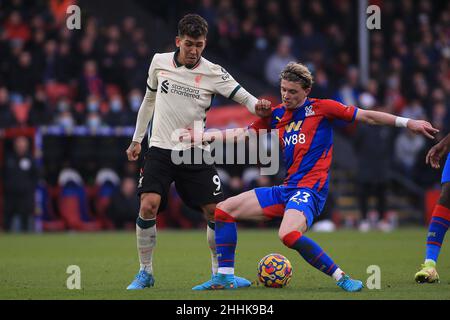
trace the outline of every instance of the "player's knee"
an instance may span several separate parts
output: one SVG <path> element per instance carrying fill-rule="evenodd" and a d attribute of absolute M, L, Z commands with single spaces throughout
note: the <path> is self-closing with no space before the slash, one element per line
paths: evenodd
<path fill-rule="evenodd" d="M 292 248 L 297 241 L 302 235 L 302 233 L 296 230 L 279 230 L 279 231 L 278 235 L 280 240 L 282 241 L 284 245 L 290 248 Z"/>
<path fill-rule="evenodd" d="M 448 183 L 443 184 L 441 193 L 438 203 L 439 201 L 439 204 L 449 209 L 450 209 L 450 182 Z"/>
<path fill-rule="evenodd" d="M 205 211 L 207 212 L 204 212 L 204 216 L 207 221 L 214 221 L 215 219 L 215 212 L 213 211 L 214 212 L 209 211 Z"/>
<path fill-rule="evenodd" d="M 204 216 L 207 221 L 214 221 L 215 217 L 215 213 L 216 205 L 207 205 L 203 207 L 202 208 L 202 209 Z"/>
<path fill-rule="evenodd" d="M 217 204 L 214 217 L 216 221 L 233 221 L 237 218 L 235 214 L 235 210 L 234 209 L 231 201 L 228 201 L 232 198 L 230 198 Z"/>
<path fill-rule="evenodd" d="M 159 206 L 159 202 L 158 200 L 149 198 L 150 199 L 143 199 L 141 202 L 140 213 L 143 219 L 151 219 L 156 218 Z"/>

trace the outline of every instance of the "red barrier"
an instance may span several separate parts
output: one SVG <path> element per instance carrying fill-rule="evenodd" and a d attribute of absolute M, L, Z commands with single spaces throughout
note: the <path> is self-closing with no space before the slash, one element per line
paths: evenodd
<path fill-rule="evenodd" d="M 231 105 L 229 106 L 213 107 L 207 114 L 207 121 L 206 126 L 209 128 L 215 128 L 220 129 L 230 127 L 246 127 L 258 118 L 258 117 L 250 113 L 245 106 L 237 105 Z"/>

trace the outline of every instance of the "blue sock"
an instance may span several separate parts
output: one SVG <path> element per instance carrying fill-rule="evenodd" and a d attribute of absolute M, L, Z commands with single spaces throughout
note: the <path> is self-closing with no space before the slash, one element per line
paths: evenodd
<path fill-rule="evenodd" d="M 433 214 L 429 227 L 427 239 L 426 254 L 426 260 L 432 260 L 437 262 L 442 244 L 446 233 L 450 225 L 450 221 L 441 217 L 436 216 Z"/>
<path fill-rule="evenodd" d="M 333 261 L 322 249 L 319 245 L 299 232 L 295 231 L 290 233 L 283 238 L 283 243 L 287 246 L 299 252 L 300 255 L 311 265 L 320 271 L 330 276 L 339 268 Z"/>
<path fill-rule="evenodd" d="M 216 250 L 218 258 L 218 263 L 219 271 L 220 273 L 220 268 L 234 268 L 235 252 L 237 241 L 237 233 L 236 224 L 231 216 L 219 209 L 216 209 L 215 214 L 215 232 Z"/>

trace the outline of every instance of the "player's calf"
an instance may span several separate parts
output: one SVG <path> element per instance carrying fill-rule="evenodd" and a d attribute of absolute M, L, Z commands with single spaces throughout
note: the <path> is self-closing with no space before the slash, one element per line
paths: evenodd
<path fill-rule="evenodd" d="M 310 265 L 329 276 L 331 276 L 343 290 L 350 292 L 360 291 L 363 287 L 362 281 L 352 279 L 342 271 L 326 253 L 322 249 L 319 245 L 312 240 L 308 238 L 298 231 L 292 231 L 282 237 L 282 242 L 288 247 L 297 251 Z M 279 236 L 282 236 L 282 232 Z"/>
<path fill-rule="evenodd" d="M 450 182 L 449 182 L 442 184 L 442 188 L 439 200 L 438 199 L 438 204 L 448 209 L 450 209 Z"/>

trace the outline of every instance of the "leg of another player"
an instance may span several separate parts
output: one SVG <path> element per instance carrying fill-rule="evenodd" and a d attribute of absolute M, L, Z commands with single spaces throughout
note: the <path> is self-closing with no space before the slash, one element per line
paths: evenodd
<path fill-rule="evenodd" d="M 230 198 L 218 204 L 215 212 L 216 230 L 216 239 L 217 251 L 219 258 L 219 267 L 218 272 L 224 274 L 234 274 L 234 258 L 237 241 L 237 236 L 236 221 L 247 220 L 253 220 L 260 221 L 264 219 L 264 215 L 254 190 L 251 190 Z"/>
<path fill-rule="evenodd" d="M 207 239 L 209 247 L 211 252 L 212 268 L 212 279 L 218 272 L 218 267 L 219 267 L 217 251 L 216 251 L 215 228 L 215 222 L 214 213 L 216 208 L 216 204 L 209 204 L 202 207 L 204 213 L 207 220 Z M 235 276 L 235 280 L 238 287 L 249 287 L 252 283 L 246 279 L 241 277 Z"/>
<path fill-rule="evenodd" d="M 210 250 L 211 254 L 212 272 L 213 275 L 217 273 L 218 267 L 215 238 L 215 225 L 214 214 L 217 204 L 213 203 L 202 206 L 202 210 L 206 219 L 207 223 L 207 238 L 208 246 Z"/>
<path fill-rule="evenodd" d="M 140 270 L 135 279 L 127 288 L 129 290 L 134 290 L 143 289 L 154 285 L 152 262 L 153 251 L 156 244 L 156 217 L 161 199 L 161 195 L 154 193 L 141 193 L 140 210 L 139 215 L 136 221 L 136 229 L 137 245 L 140 264 Z"/>
<path fill-rule="evenodd" d="M 332 277 L 336 280 L 338 285 L 346 291 L 360 291 L 363 287 L 362 282 L 357 280 L 350 279 L 333 261 L 316 242 L 304 235 L 307 230 L 307 220 L 303 212 L 295 209 L 289 209 L 285 211 L 279 231 L 279 237 L 286 246 L 297 251 L 308 263 L 320 271 Z"/>
<path fill-rule="evenodd" d="M 234 276 L 234 266 L 235 252 L 237 241 L 237 236 L 236 221 L 241 220 L 260 220 L 264 219 L 263 211 L 255 194 L 254 189 L 230 198 L 218 204 L 215 211 L 215 236 L 216 250 L 218 258 L 218 273 L 213 279 L 193 288 L 193 290 L 206 290 L 229 289 L 235 289 L 239 287 L 249 286 L 251 284 L 246 280 L 248 284 L 239 283 L 246 279 L 239 278 Z"/>
<path fill-rule="evenodd" d="M 442 186 L 440 197 L 438 203 L 434 208 L 428 231 L 426 250 L 426 256 L 424 264 L 422 264 L 422 269 L 416 273 L 415 278 L 416 282 L 423 283 L 432 283 L 439 282 L 439 276 L 436 270 L 436 265 L 440 252 L 441 247 L 446 233 L 450 225 L 450 182 L 446 182 Z"/>

